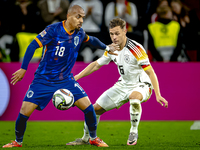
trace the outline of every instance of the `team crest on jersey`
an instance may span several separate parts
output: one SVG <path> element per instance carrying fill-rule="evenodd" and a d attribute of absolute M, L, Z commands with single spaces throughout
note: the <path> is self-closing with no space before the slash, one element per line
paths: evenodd
<path fill-rule="evenodd" d="M 27 97 L 30 98 L 33 96 L 34 92 L 31 90 L 29 90 L 27 94 Z"/>
<path fill-rule="evenodd" d="M 75 37 L 74 38 L 74 42 L 75 46 L 77 46 L 79 42 L 79 37 L 77 36 Z"/>
<path fill-rule="evenodd" d="M 127 63 L 129 63 L 130 59 L 128 54 L 125 54 L 124 57 L 124 61 Z"/>

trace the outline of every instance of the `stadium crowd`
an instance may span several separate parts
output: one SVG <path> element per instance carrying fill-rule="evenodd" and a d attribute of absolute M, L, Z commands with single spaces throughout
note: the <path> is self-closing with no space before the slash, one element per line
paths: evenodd
<path fill-rule="evenodd" d="M 134 0 L 130 1 L 124 0 L 109 0 L 105 1 L 95 0 L 17 0 L 13 1 L 5 0 L 0 0 L 0 62 L 21 62 L 27 47 L 32 40 L 48 25 L 60 21 L 65 20 L 68 8 L 72 5 L 77 4 L 81 5 L 84 9 L 86 13 L 84 23 L 82 27 L 88 35 L 92 35 L 97 37 L 106 44 L 111 43 L 108 30 L 108 22 L 115 17 L 119 17 L 123 19 L 127 22 L 127 36 L 142 44 L 146 50 L 149 57 L 150 61 L 162 61 L 166 62 L 173 61 L 183 62 L 196 61 L 200 61 L 200 47 L 198 43 L 200 40 L 200 0 L 142 0 L 144 1 Z M 103 51 L 91 48 L 88 44 L 82 44 L 80 53 L 76 61 L 92 62 L 102 55 Z M 38 49 L 33 57 L 32 62 L 38 62 L 42 54 L 42 49 Z"/>

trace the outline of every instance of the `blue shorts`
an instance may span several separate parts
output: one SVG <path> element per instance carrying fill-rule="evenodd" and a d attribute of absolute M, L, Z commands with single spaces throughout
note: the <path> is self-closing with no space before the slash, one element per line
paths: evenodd
<path fill-rule="evenodd" d="M 80 99 L 81 98 L 86 97 L 87 95 L 83 89 L 79 84 L 79 83 L 74 80 L 68 80 L 64 82 L 56 83 L 45 83 L 39 80 L 33 80 L 33 81 L 30 85 L 28 90 L 25 96 L 23 101 L 26 101 L 31 102 L 39 106 L 36 108 L 39 110 L 43 110 L 47 105 L 52 98 L 53 95 L 56 90 L 61 89 L 67 89 L 72 92 L 72 93 L 74 97 L 74 102 Z"/>

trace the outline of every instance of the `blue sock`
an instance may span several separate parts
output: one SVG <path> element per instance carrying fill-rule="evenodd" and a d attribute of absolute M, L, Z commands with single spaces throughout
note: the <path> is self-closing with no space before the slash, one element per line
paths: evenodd
<path fill-rule="evenodd" d="M 94 110 L 92 103 L 90 106 L 89 106 L 84 110 L 83 110 L 85 117 L 85 121 L 88 127 L 90 136 L 92 138 L 96 138 L 96 131 L 97 127 L 96 114 Z"/>
<path fill-rule="evenodd" d="M 24 133 L 26 128 L 27 120 L 30 118 L 20 113 L 19 114 L 15 124 L 15 129 L 16 141 L 18 142 L 22 142 L 23 140 Z"/>

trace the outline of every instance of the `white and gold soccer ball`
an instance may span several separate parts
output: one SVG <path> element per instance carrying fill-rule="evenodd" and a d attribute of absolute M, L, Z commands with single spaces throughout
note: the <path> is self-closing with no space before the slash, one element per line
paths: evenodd
<path fill-rule="evenodd" d="M 72 93 L 67 89 L 60 89 L 56 91 L 53 95 L 52 101 L 54 106 L 58 109 L 61 110 L 66 110 L 70 108 L 74 103 L 74 97 Z"/>

